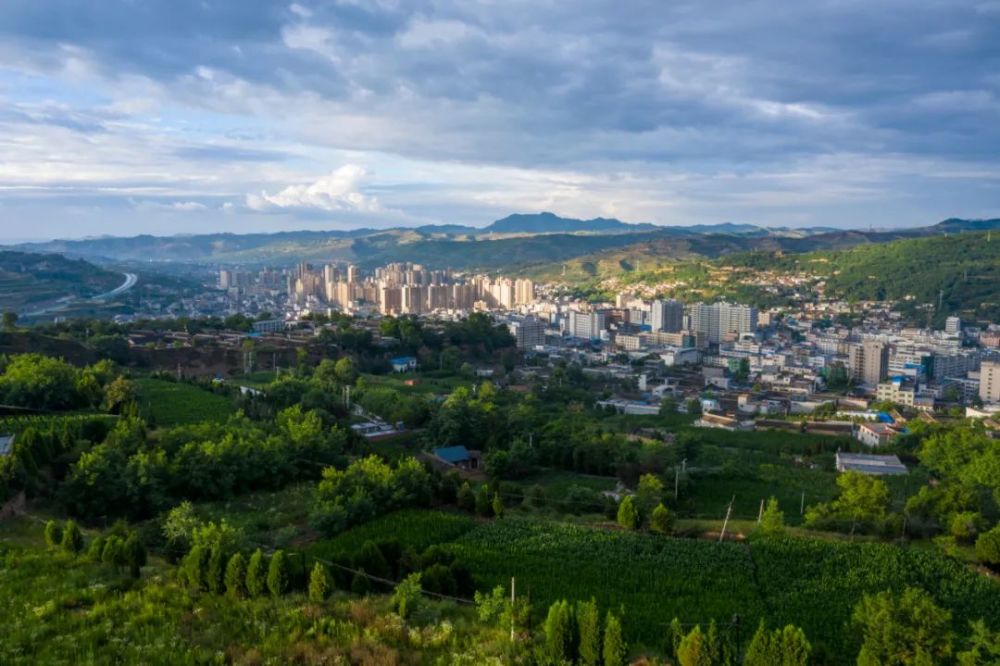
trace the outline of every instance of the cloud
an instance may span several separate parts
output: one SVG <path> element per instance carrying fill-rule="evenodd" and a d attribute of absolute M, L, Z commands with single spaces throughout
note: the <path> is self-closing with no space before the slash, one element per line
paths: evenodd
<path fill-rule="evenodd" d="M 273 194 L 263 191 L 259 194 L 248 194 L 245 201 L 248 208 L 257 211 L 265 211 L 278 209 L 311 210 L 334 212 L 355 212 L 374 213 L 384 210 L 377 198 L 362 193 L 359 187 L 368 174 L 361 165 L 347 164 L 320 178 L 309 184 L 289 186 Z"/>

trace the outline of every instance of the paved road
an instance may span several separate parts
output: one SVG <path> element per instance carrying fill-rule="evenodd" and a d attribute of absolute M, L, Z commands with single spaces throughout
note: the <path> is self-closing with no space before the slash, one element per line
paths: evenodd
<path fill-rule="evenodd" d="M 96 301 L 109 300 L 129 290 L 134 287 L 138 280 L 137 274 L 131 273 L 125 273 L 125 282 L 121 285 L 113 290 L 97 296 L 92 299 Z"/>

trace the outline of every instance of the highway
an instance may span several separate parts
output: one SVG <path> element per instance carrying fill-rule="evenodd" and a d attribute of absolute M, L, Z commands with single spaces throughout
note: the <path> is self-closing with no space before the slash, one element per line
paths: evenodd
<path fill-rule="evenodd" d="M 131 289 L 137 283 L 138 279 L 137 274 L 131 273 L 125 273 L 125 280 L 123 284 L 116 288 L 106 293 L 96 296 L 91 300 L 100 301 L 109 300 Z"/>

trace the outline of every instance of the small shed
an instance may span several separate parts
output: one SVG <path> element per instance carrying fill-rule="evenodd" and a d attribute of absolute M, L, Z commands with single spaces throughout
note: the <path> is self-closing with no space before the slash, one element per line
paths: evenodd
<path fill-rule="evenodd" d="M 898 475 L 905 474 L 909 471 L 896 455 L 883 455 L 859 454 L 836 452 L 836 468 L 838 472 L 852 471 L 870 475 Z"/>
<path fill-rule="evenodd" d="M 442 447 L 434 449 L 432 453 L 434 457 L 452 467 L 456 467 L 463 470 L 473 470 L 478 469 L 481 456 L 480 452 L 468 450 L 465 446 L 460 445 L 456 446 Z"/>

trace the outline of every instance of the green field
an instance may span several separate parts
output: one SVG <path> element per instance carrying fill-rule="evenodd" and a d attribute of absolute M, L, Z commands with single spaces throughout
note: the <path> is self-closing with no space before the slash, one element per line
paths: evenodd
<path fill-rule="evenodd" d="M 530 597 L 539 622 L 553 600 L 595 598 L 604 609 L 624 606 L 629 641 L 657 651 L 663 649 L 669 622 L 676 616 L 685 624 L 717 622 L 723 627 L 739 614 L 745 642 L 761 617 L 773 625 L 791 623 L 801 626 L 831 663 L 850 663 L 858 647 L 843 637 L 852 635 L 848 623 L 853 606 L 866 594 L 913 585 L 929 591 L 939 604 L 955 613 L 954 631 L 964 637 L 969 620 L 980 618 L 1000 625 L 1000 584 L 978 574 L 955 561 L 928 550 L 875 543 L 853 543 L 806 538 L 770 540 L 739 543 L 661 537 L 640 533 L 629 533 L 514 515 L 494 521 L 478 521 L 461 515 L 436 511 L 406 511 L 389 515 L 308 548 L 309 553 L 320 558 L 355 552 L 367 541 L 394 540 L 418 550 L 439 542 L 460 556 L 473 573 L 479 589 L 510 585 L 511 576 L 517 578 L 517 588 Z"/>
<path fill-rule="evenodd" d="M 208 421 L 223 422 L 235 411 L 232 399 L 190 384 L 149 378 L 136 379 L 138 391 L 138 402 L 144 417 L 152 419 L 156 426 L 165 427 L 190 424 Z"/>

